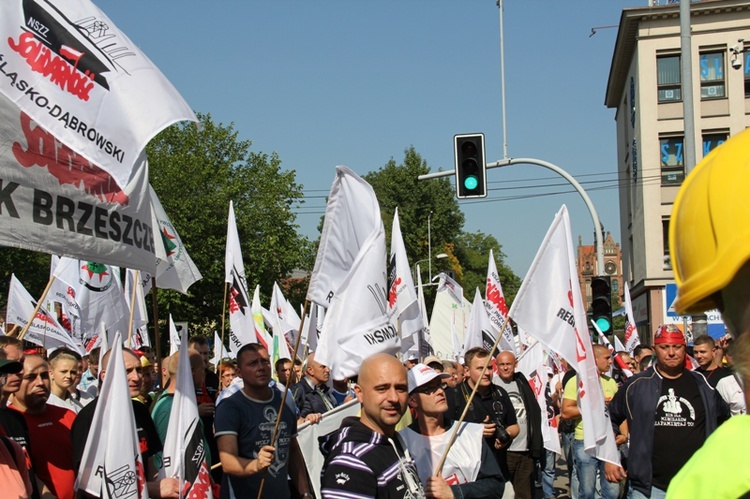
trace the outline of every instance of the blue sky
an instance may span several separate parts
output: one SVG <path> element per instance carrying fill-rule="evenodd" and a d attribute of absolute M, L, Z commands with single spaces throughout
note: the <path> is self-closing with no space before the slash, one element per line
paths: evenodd
<path fill-rule="evenodd" d="M 253 150 L 279 154 L 284 168 L 295 169 L 308 200 L 297 212 L 301 232 L 313 238 L 337 164 L 345 164 L 361 175 L 381 167 L 391 158 L 401 161 L 404 149 L 413 145 L 433 169 L 453 169 L 453 134 L 485 132 L 488 163 L 503 158 L 500 80 L 499 13 L 495 0 L 317 0 L 147 1 L 93 0 L 153 61 L 197 112 L 210 113 L 216 122 L 234 123 L 241 138 L 253 141 Z M 618 25 L 622 8 L 646 6 L 648 0 L 505 0 L 504 14 L 508 153 L 510 157 L 530 157 L 552 162 L 568 171 L 587 188 L 606 230 L 619 242 L 618 191 L 616 187 L 616 131 L 613 111 L 603 104 L 617 28 L 605 28 L 590 36 L 593 27 Z M 585 244 L 593 244 L 593 225 L 582 199 L 559 177 L 537 166 L 521 165 L 489 171 L 490 194 L 485 202 L 461 202 L 466 218 L 465 230 L 493 234 L 502 244 L 507 264 L 523 278 L 556 211 L 565 202 L 571 214 L 574 245 L 581 234 Z"/>

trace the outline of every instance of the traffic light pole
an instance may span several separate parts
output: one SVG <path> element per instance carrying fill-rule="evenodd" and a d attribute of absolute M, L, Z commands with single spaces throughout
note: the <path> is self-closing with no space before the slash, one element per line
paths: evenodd
<path fill-rule="evenodd" d="M 597 274 L 601 275 L 604 271 L 603 232 L 599 217 L 591 200 L 581 185 L 567 172 L 558 166 L 543 160 L 532 158 L 508 158 L 497 162 L 485 164 L 487 169 L 516 165 L 517 164 L 532 164 L 546 168 L 555 172 L 564 178 L 576 189 L 583 199 L 588 209 L 594 224 L 594 229 L 597 260 Z M 417 178 L 420 180 L 425 180 L 455 175 L 455 170 L 448 170 L 421 175 Z"/>

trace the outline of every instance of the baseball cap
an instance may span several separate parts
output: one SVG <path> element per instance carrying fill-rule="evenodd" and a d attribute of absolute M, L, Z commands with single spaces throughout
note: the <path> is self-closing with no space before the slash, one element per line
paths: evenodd
<path fill-rule="evenodd" d="M 418 363 L 407 372 L 408 384 L 408 390 L 410 394 L 416 389 L 428 383 L 436 378 L 442 379 L 451 377 L 451 375 L 447 373 L 440 373 L 423 363 Z"/>
<path fill-rule="evenodd" d="M 6 374 L 7 373 L 17 373 L 23 370 L 23 364 L 20 362 L 7 359 L 0 359 L 0 373 Z"/>
<path fill-rule="evenodd" d="M 433 362 L 442 363 L 441 358 L 440 360 L 437 356 L 432 355 L 425 357 L 425 358 L 423 362 L 424 365 L 428 365 Z"/>

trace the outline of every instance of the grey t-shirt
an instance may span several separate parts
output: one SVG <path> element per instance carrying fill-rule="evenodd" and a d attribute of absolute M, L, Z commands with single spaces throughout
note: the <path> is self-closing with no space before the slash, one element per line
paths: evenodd
<path fill-rule="evenodd" d="M 216 440 L 222 435 L 232 434 L 237 436 L 239 456 L 248 459 L 257 459 L 258 451 L 265 445 L 274 445 L 276 449 L 274 462 L 267 470 L 263 493 L 265 497 L 271 497 L 275 499 L 285 499 L 291 497 L 287 480 L 287 471 L 291 439 L 297 436 L 296 415 L 287 409 L 283 411 L 281 424 L 279 426 L 276 444 L 270 443 L 281 402 L 282 394 L 273 388 L 270 400 L 259 400 L 253 399 L 240 390 L 217 405 L 214 423 Z M 222 480 L 221 498 L 235 498 L 256 497 L 259 489 L 262 472 L 248 477 L 232 477 L 225 473 Z"/>
<path fill-rule="evenodd" d="M 518 435 L 512 442 L 508 449 L 510 451 L 528 451 L 527 426 L 528 423 L 526 411 L 521 394 L 516 381 L 512 381 L 508 383 L 498 377 L 496 380 L 499 386 L 505 389 L 511 401 L 515 411 L 520 430 Z"/>

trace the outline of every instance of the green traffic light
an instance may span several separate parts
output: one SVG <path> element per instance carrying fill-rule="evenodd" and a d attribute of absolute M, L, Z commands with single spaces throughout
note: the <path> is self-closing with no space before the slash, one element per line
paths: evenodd
<path fill-rule="evenodd" d="M 464 187 L 469 190 L 473 190 L 477 188 L 478 184 L 478 180 L 477 177 L 473 176 L 469 176 L 464 179 Z"/>
<path fill-rule="evenodd" d="M 601 317 L 597 319 L 596 318 L 595 322 L 597 326 L 600 330 L 602 333 L 606 333 L 611 330 L 611 325 L 609 321 L 605 318 Z"/>

